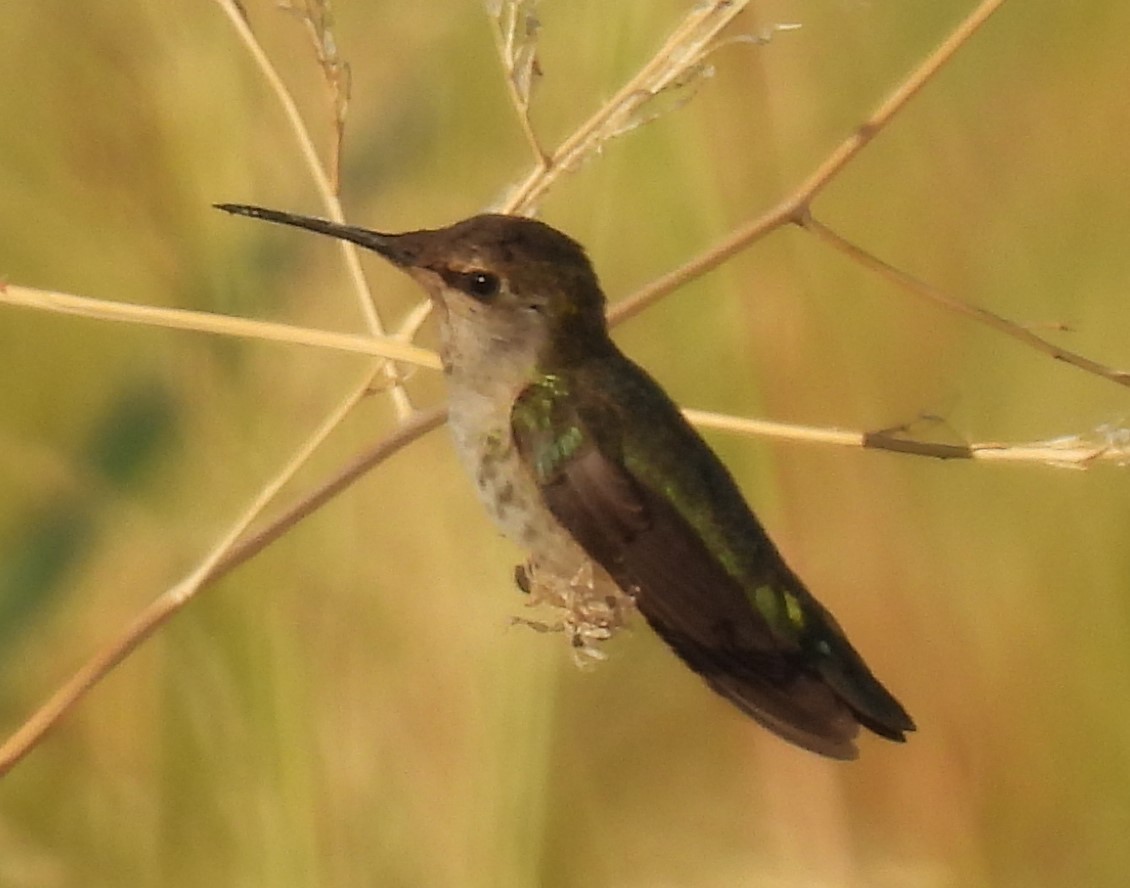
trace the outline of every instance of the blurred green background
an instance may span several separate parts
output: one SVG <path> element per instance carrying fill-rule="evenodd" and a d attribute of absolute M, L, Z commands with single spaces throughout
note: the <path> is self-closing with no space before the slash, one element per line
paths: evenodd
<path fill-rule="evenodd" d="M 1118 886 L 1130 867 L 1130 481 L 1123 470 L 988 466 L 710 435 L 792 563 L 915 717 L 921 729 L 904 748 L 865 737 L 859 762 L 839 765 L 785 746 L 708 691 L 640 624 L 597 669 L 578 671 L 562 639 L 507 626 L 524 606 L 509 577 L 519 554 L 488 526 L 439 431 L 400 454 L 261 556 L 206 593 L 121 667 L 0 785 L 0 884 L 7 886 Z M 0 275 L 12 282 L 110 299 L 201 309 L 353 331 L 364 329 L 334 245 L 314 237 L 221 216 L 209 204 L 240 200 L 319 214 L 315 193 L 277 105 L 216 5 L 198 0 L 45 0 L 8 6 L 0 36 Z M 363 371 L 360 358 L 0 308 L 0 726 L 5 734 L 154 596 L 181 576 Z M 819 218 L 908 271 L 1022 323 L 1068 323 L 1063 344 L 1118 367 L 1130 364 L 1126 61 L 1130 4 L 1009 3 L 814 205 Z M 898 293 L 797 230 L 781 231 L 618 331 L 616 337 L 686 405 L 820 425 L 876 430 L 935 413 L 946 421 L 914 430 L 946 440 L 1031 440 L 1126 422 L 1129 394 Z M 586 243 L 613 300 L 690 257 L 792 187 L 946 34 L 972 3 L 775 1 L 755 4 L 741 28 L 801 22 L 767 47 L 729 46 L 694 103 L 619 141 L 549 195 L 543 217 Z M 529 163 L 509 105 L 486 18 L 478 4 L 338 0 L 336 37 L 355 79 L 344 157 L 343 201 L 351 221 L 391 230 L 443 225 L 489 204 Z M 542 4 L 544 80 L 532 116 L 547 145 L 557 143 L 651 53 L 689 4 L 648 0 Z M 324 90 L 301 26 L 267 0 L 246 0 L 250 17 L 324 147 L 330 142 Z M 295 497 L 393 423 L 386 398 L 367 400 L 289 491 Z M 419 299 L 410 282 L 374 261 L 365 263 L 387 319 L 399 320 Z M 443 397 L 433 373 L 411 381 L 418 404 Z"/>

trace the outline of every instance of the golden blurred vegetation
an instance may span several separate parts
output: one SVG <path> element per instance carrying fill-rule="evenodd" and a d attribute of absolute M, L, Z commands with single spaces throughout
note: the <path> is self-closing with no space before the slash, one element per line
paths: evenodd
<path fill-rule="evenodd" d="M 844 766 L 786 746 L 706 690 L 643 626 L 612 643 L 608 663 L 579 672 L 561 639 L 507 625 L 523 604 L 509 576 L 520 553 L 495 535 L 439 431 L 410 447 L 194 603 L 118 669 L 0 784 L 0 884 L 7 886 L 1115 886 L 1130 868 L 1130 482 L 1116 466 L 1081 471 L 949 462 L 710 434 L 781 547 L 920 725 L 906 747 L 865 738 L 860 761 Z M 233 200 L 320 214 L 310 179 L 276 103 L 215 3 L 174 0 L 42 0 L 8 7 L 0 34 L 0 274 L 11 282 L 130 302 L 192 308 L 355 332 L 363 329 L 333 243 L 222 216 L 208 205 Z M 361 373 L 357 356 L 101 322 L 0 308 L 0 710 L 5 734 L 163 588 L 182 575 Z M 1130 106 L 1124 97 L 1130 5 L 1032 0 L 1006 5 L 816 202 L 820 218 L 902 269 L 1022 323 L 1069 325 L 1048 337 L 1115 367 L 1130 364 L 1130 317 L 1122 294 L 1130 275 Z M 912 299 L 794 229 L 780 231 L 619 329 L 616 337 L 686 405 L 828 426 L 879 430 L 936 414 L 912 430 L 946 440 L 1035 440 L 1127 423 L 1126 392 Z M 612 300 L 686 260 L 783 196 L 848 133 L 974 4 L 767 0 L 746 13 L 738 30 L 799 21 L 767 46 L 730 45 L 694 101 L 620 140 L 549 194 L 542 217 L 586 243 Z M 480 5 L 337 0 L 335 37 L 354 74 L 341 192 L 350 221 L 389 230 L 443 225 L 486 206 L 530 164 Z M 531 116 L 545 144 L 555 144 L 652 52 L 688 3 L 543 3 L 542 82 Z M 301 24 L 266 0 L 245 0 L 249 18 L 315 131 L 330 142 L 325 91 Z M 393 423 L 386 397 L 370 398 L 290 489 L 297 496 Z M 420 295 L 391 269 L 365 261 L 387 318 L 403 318 Z M 443 397 L 434 374 L 418 372 L 409 385 L 418 404 Z"/>

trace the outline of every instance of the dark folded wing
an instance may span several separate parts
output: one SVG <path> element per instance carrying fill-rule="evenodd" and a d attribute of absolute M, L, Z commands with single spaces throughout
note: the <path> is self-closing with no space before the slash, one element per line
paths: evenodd
<path fill-rule="evenodd" d="M 854 758 L 859 722 L 849 701 L 828 682 L 795 632 L 783 631 L 781 620 L 769 620 L 750 598 L 746 585 L 735 579 L 666 494 L 627 468 L 616 411 L 595 415 L 593 406 L 577 409 L 565 394 L 540 390 L 524 396 L 536 400 L 536 410 L 526 413 L 519 398 L 512 423 L 516 444 L 535 468 L 545 504 L 568 532 L 635 600 L 651 626 L 710 686 L 767 727 L 799 746 L 837 758 Z M 770 561 L 755 583 L 764 588 L 766 601 L 784 601 L 788 591 L 795 602 L 800 594 L 782 587 L 797 580 L 782 562 L 778 568 Z M 766 539 L 765 557 L 780 559 Z M 885 734 L 901 739 L 901 732 L 881 730 Z"/>

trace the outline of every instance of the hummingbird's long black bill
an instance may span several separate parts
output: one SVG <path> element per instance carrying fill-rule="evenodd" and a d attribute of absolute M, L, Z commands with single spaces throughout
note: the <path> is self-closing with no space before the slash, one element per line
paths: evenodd
<path fill-rule="evenodd" d="M 413 265 L 414 251 L 407 249 L 402 236 L 385 234 L 359 227 L 346 225 L 323 219 L 284 212 L 250 205 L 228 204 L 213 204 L 215 208 L 236 215 L 240 215 L 305 229 L 336 238 L 349 241 L 376 252 L 394 264 L 403 267 Z"/>

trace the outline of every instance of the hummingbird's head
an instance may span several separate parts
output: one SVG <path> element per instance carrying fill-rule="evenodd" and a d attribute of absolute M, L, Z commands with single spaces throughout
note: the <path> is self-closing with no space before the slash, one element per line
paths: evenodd
<path fill-rule="evenodd" d="M 478 215 L 442 229 L 386 234 L 324 220 L 242 205 L 217 205 L 225 211 L 304 228 L 353 242 L 376 252 L 420 282 L 442 313 L 448 348 L 525 352 L 534 362 L 550 348 L 558 359 L 608 337 L 604 314 L 605 299 L 588 258 L 580 244 L 546 224 L 524 217 L 493 214 Z"/>

